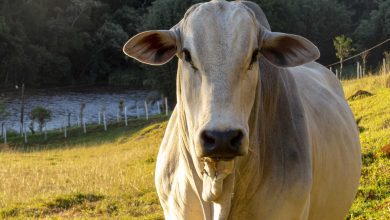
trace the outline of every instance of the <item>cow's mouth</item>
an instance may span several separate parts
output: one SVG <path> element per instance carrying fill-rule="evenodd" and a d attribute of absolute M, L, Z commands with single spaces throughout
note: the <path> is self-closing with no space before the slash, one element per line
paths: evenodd
<path fill-rule="evenodd" d="M 218 158 L 218 160 L 209 158 L 204 158 L 203 161 L 204 166 L 202 174 L 203 174 L 203 186 L 202 197 L 204 201 L 209 202 L 213 202 L 217 201 L 223 192 L 223 185 L 224 179 L 232 173 L 234 169 L 234 162 L 233 157 L 228 157 L 224 158 Z"/>

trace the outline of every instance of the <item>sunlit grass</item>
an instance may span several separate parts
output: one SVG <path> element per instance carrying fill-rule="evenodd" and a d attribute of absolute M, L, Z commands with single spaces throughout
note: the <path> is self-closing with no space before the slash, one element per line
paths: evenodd
<path fill-rule="evenodd" d="M 18 137 L 10 138 L 10 147 L 0 152 L 0 218 L 15 218 L 20 219 L 61 217 L 59 218 L 138 219 L 162 219 L 163 215 L 154 186 L 154 180 L 155 159 L 166 125 L 166 117 L 149 121 L 134 121 L 128 128 L 121 125 L 111 125 L 109 132 L 104 132 L 101 127 L 90 126 L 86 136 L 77 128 L 70 131 L 71 138 L 65 140 L 61 133 L 50 133 L 48 141 L 44 141 L 41 135 L 30 137 L 30 144 L 25 145 L 22 138 Z M 347 219 L 390 219 L 390 159 L 381 152 L 382 147 L 390 143 L 390 74 L 386 76 L 373 76 L 358 80 L 349 80 L 343 82 L 346 97 L 350 97 L 359 90 L 364 90 L 373 94 L 372 96 L 358 97 L 349 102 L 359 126 L 362 146 L 363 171 L 358 195 Z"/>
<path fill-rule="evenodd" d="M 76 217 L 108 217 L 121 216 L 151 218 L 162 218 L 162 213 L 154 187 L 153 179 L 155 166 L 155 159 L 160 142 L 167 122 L 156 122 L 132 135 L 128 135 L 87 147 L 82 144 L 73 146 L 69 149 L 58 149 L 25 153 L 21 152 L 0 152 L 0 218 L 11 217 L 45 217 L 49 216 Z"/>
<path fill-rule="evenodd" d="M 358 80 L 351 80 L 343 82 L 346 97 L 350 97 L 359 90 L 367 91 L 373 94 L 372 96 L 361 97 L 354 100 L 348 101 L 351 107 L 359 126 L 362 151 L 363 166 L 361 181 L 357 198 L 350 211 L 349 219 L 366 219 L 385 220 L 390 219 L 390 160 L 381 150 L 384 146 L 390 144 L 390 74 L 379 76 L 373 76 Z"/>

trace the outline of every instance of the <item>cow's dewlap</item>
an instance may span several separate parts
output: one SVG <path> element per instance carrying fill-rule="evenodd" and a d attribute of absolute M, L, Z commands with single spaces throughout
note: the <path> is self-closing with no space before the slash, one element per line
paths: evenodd
<path fill-rule="evenodd" d="M 216 162 L 212 161 L 204 162 L 203 182 L 203 186 L 202 199 L 207 202 L 212 202 L 217 200 L 221 195 L 223 191 L 223 182 L 225 178 L 233 172 L 234 168 L 234 160 L 230 161 L 222 161 Z"/>

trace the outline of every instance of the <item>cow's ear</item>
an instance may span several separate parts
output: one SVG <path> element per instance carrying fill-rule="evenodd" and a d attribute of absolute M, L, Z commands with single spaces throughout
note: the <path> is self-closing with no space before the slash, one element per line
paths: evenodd
<path fill-rule="evenodd" d="M 315 60 L 319 58 L 320 53 L 317 47 L 311 42 L 305 38 L 300 36 L 289 34 L 281 33 L 266 31 L 263 35 L 262 39 L 261 48 L 261 52 L 267 60 L 277 66 L 284 67 L 292 67 L 301 65 Z"/>
<path fill-rule="evenodd" d="M 123 52 L 128 56 L 133 58 L 143 63 L 154 65 L 162 65 L 166 63 L 172 59 L 176 53 L 177 49 L 175 33 L 176 32 L 164 30 L 159 30 L 157 31 L 148 31 L 140 33 L 133 37 L 125 44 L 123 48 Z"/>

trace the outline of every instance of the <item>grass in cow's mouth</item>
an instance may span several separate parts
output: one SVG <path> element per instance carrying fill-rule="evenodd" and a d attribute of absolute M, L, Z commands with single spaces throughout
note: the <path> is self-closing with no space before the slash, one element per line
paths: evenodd
<path fill-rule="evenodd" d="M 158 148 L 166 127 L 166 117 L 148 122 L 137 122 L 130 124 L 128 128 L 118 126 L 106 132 L 91 127 L 87 136 L 80 135 L 70 139 L 65 143 L 61 142 L 62 134 L 53 134 L 53 143 L 38 142 L 41 138 L 37 139 L 33 147 L 37 150 L 29 152 L 22 146 L 23 140 L 14 140 L 12 149 L 0 153 L 0 219 L 64 218 L 131 219 L 163 219 L 163 215 L 155 189 L 154 182 L 154 173 Z M 388 75 L 343 82 L 347 98 L 359 90 L 368 91 L 376 95 L 359 99 L 352 99 L 349 103 L 362 129 L 360 133 L 363 157 L 363 166 L 361 182 L 358 194 L 347 218 L 352 220 L 379 219 L 390 219 L 390 158 L 383 154 L 381 149 L 390 143 L 390 127 L 388 123 L 390 119 L 390 90 L 385 84 Z"/>
<path fill-rule="evenodd" d="M 216 161 L 230 161 L 234 159 L 236 157 L 233 156 L 231 157 L 219 157 L 213 159 Z"/>
<path fill-rule="evenodd" d="M 200 161 L 205 162 L 213 162 L 226 161 L 230 161 L 236 158 L 236 156 L 230 156 L 226 157 L 214 157 L 210 158 L 210 157 L 201 158 Z"/>

